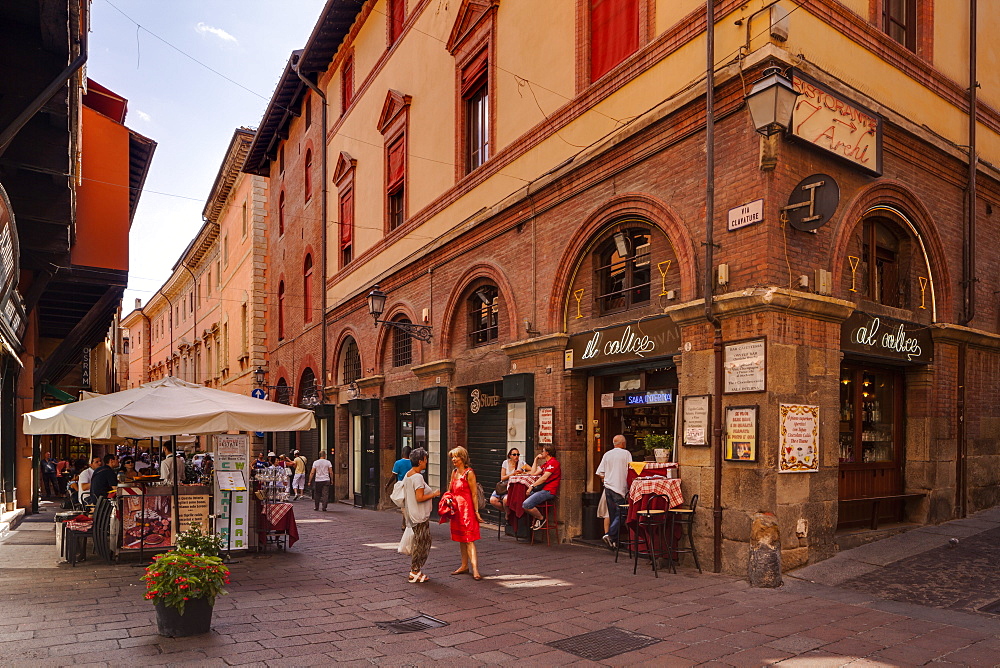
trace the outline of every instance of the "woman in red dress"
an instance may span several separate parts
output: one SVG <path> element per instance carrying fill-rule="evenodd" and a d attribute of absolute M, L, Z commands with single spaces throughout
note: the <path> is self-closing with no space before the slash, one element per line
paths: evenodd
<path fill-rule="evenodd" d="M 482 580 L 478 567 L 478 562 L 475 541 L 480 538 L 480 526 L 481 519 L 477 505 L 477 483 L 475 474 L 470 467 L 469 455 L 465 447 L 456 447 L 449 451 L 449 456 L 454 467 L 451 478 L 449 489 L 456 502 L 456 511 L 450 522 L 452 540 L 460 543 L 461 553 L 461 566 L 452 574 L 462 574 L 471 571 L 475 580 Z"/>

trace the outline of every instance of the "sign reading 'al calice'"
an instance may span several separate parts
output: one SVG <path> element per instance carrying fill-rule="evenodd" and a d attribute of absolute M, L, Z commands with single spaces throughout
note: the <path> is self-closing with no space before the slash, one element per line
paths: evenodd
<path fill-rule="evenodd" d="M 880 316 L 874 316 L 860 312 L 854 312 L 842 325 L 841 344 L 842 350 L 917 363 L 929 363 L 933 361 L 933 341 L 929 330 L 926 326 Z"/>
<path fill-rule="evenodd" d="M 594 366 L 620 362 L 632 362 L 675 354 L 679 350 L 680 338 L 680 330 L 669 316 L 660 316 L 575 335 L 570 338 L 566 356 L 566 368 Z"/>

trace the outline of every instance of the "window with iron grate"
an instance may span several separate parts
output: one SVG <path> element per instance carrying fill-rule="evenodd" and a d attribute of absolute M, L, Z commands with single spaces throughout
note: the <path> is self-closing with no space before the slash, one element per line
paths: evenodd
<path fill-rule="evenodd" d="M 601 313 L 608 313 L 625 310 L 650 300 L 651 265 L 650 252 L 650 242 L 651 238 L 648 228 L 630 228 L 618 230 L 600 246 L 595 257 L 594 293 Z"/>
<path fill-rule="evenodd" d="M 499 332 L 499 292 L 497 287 L 492 285 L 485 285 L 475 290 L 469 299 L 469 337 L 470 347 L 485 345 L 497 340 Z"/>
<path fill-rule="evenodd" d="M 361 378 L 361 362 L 358 348 L 355 340 L 352 338 L 345 343 L 344 348 L 342 364 L 342 383 L 347 384 L 351 383 Z"/>
<path fill-rule="evenodd" d="M 410 333 L 397 329 L 393 329 L 392 354 L 392 363 L 393 367 L 398 367 L 409 366 L 412 362 L 412 339 Z M 393 320 L 396 322 L 410 324 L 411 322 L 407 317 L 400 317 Z"/>

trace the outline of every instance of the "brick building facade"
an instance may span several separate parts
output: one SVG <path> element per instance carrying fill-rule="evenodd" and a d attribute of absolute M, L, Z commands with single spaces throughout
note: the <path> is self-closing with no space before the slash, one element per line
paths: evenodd
<path fill-rule="evenodd" d="M 584 494 L 601 490 L 593 473 L 613 435 L 622 432 L 637 453 L 647 433 L 672 435 L 685 498 L 700 497 L 694 535 L 704 565 L 731 572 L 745 572 L 753 514 L 774 512 L 780 523 L 786 568 L 824 558 L 879 523 L 936 523 L 1000 502 L 994 368 L 999 363 L 998 312 L 985 278 L 998 259 L 988 230 L 1000 187 L 988 157 L 1000 151 L 1000 118 L 992 73 L 978 103 L 980 165 L 972 221 L 965 216 L 969 188 L 961 59 L 934 47 L 928 33 L 968 42 L 969 16 L 922 13 L 901 33 L 868 3 L 813 2 L 789 12 L 763 3 L 717 2 L 718 54 L 715 78 L 713 261 L 706 266 L 706 76 L 691 64 L 704 49 L 705 15 L 696 3 L 622 2 L 623 11 L 635 9 L 639 38 L 618 57 L 593 50 L 608 28 L 596 10 L 469 0 L 434 13 L 426 2 L 368 2 L 348 18 L 336 2 L 327 8 L 293 70 L 285 69 L 245 168 L 271 177 L 305 146 L 302 75 L 325 92 L 330 108 L 328 277 L 324 312 L 328 358 L 324 399 L 332 406 L 337 496 L 367 507 L 383 505 L 385 476 L 404 444 L 429 448 L 431 485 L 447 484 L 447 449 L 465 445 L 484 484 L 495 483 L 508 448 L 520 447 L 530 460 L 549 427 L 564 472 L 558 512 L 567 537 L 583 530 Z M 751 124 L 743 96 L 769 65 L 788 73 L 799 95 L 790 131 L 763 139 Z M 308 245 L 324 238 L 304 212 L 286 241 L 287 264 L 274 265 L 271 282 L 294 274 Z M 380 319 L 430 325 L 434 336 L 423 343 L 385 325 L 374 327 L 365 299 L 375 284 L 389 296 Z M 306 327 L 285 342 L 272 342 L 271 378 L 282 346 L 306 359 Z M 979 17 L 978 32 L 1000 20 L 992 8 Z M 547 42 L 531 41 L 536 23 L 551 26 Z M 755 420 L 743 434 L 729 416 Z M 399 131 L 405 140 L 405 161 L 395 157 Z M 415 59 L 435 76 L 414 77 Z M 283 362 L 287 382 L 302 370 Z M 854 66 L 849 76 L 838 65 L 846 56 Z M 705 307 L 706 273 L 713 291 Z"/>

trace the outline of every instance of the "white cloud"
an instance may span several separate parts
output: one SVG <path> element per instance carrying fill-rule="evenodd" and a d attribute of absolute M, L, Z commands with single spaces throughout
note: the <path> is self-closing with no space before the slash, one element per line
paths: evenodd
<path fill-rule="evenodd" d="M 238 44 L 238 40 L 232 35 L 226 31 L 220 28 L 210 26 L 202 22 L 198 22 L 195 28 L 196 32 L 203 34 L 211 34 L 225 41 L 232 42 Z"/>
<path fill-rule="evenodd" d="M 141 110 L 135 109 L 134 111 L 137 116 L 143 121 L 147 123 L 151 121 L 151 116 Z"/>

